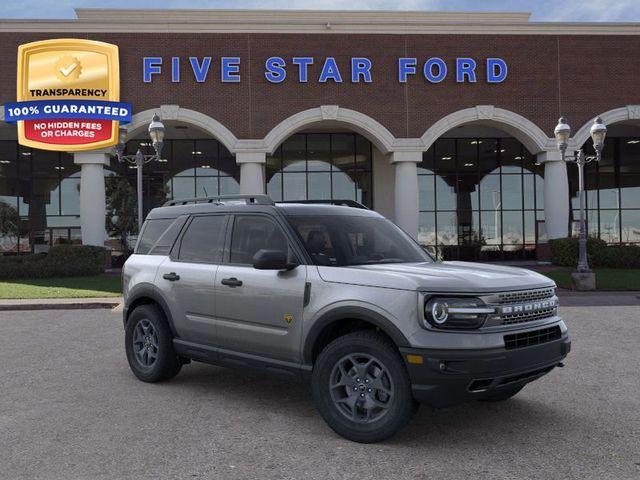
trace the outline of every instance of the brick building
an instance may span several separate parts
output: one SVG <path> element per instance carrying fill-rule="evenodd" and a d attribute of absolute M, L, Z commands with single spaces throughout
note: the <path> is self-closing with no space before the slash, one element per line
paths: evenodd
<path fill-rule="evenodd" d="M 78 9 L 74 20 L 0 20 L 0 103 L 16 101 L 16 50 L 22 43 L 53 38 L 87 38 L 119 45 L 122 100 L 132 103 L 135 115 L 129 127 L 127 150 L 149 149 L 146 127 L 156 111 L 168 128 L 162 162 L 149 163 L 144 170 L 145 212 L 168 199 L 234 193 L 267 193 L 275 199 L 355 199 L 391 218 L 426 245 L 452 258 L 489 260 L 535 258 L 549 238 L 564 237 L 577 230 L 577 167 L 562 162 L 552 135 L 559 116 L 566 116 L 573 128 L 570 148 L 590 150 L 589 128 L 595 117 L 600 115 L 609 129 L 602 162 L 587 167 L 588 231 L 610 243 L 640 243 L 640 91 L 637 87 L 640 69 L 640 24 L 604 23 L 530 23 L 528 13 L 470 13 L 187 10 L 151 11 Z M 39 251 L 62 241 L 118 245 L 105 230 L 105 183 L 122 178 L 135 182 L 135 169 L 117 162 L 109 152 L 58 153 L 26 148 L 17 144 L 15 126 L 3 123 L 0 129 L 0 197 L 5 213 L 0 219 L 0 252 Z"/>

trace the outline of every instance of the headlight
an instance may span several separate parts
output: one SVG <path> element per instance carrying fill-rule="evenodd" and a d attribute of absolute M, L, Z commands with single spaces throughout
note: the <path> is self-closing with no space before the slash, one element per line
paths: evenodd
<path fill-rule="evenodd" d="M 424 310 L 425 326 L 430 326 L 443 329 L 466 329 L 479 328 L 484 322 L 488 315 L 495 313 L 495 308 L 489 307 L 480 299 L 472 297 L 449 298 L 439 297 L 433 297 L 426 302 Z"/>

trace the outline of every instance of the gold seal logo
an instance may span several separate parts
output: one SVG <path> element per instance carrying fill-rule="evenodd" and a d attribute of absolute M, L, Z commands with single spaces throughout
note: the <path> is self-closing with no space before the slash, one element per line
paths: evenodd
<path fill-rule="evenodd" d="M 75 57 L 70 55 L 64 55 L 55 63 L 55 74 L 57 78 L 64 82 L 70 82 L 78 79 L 82 72 L 82 67 L 79 60 Z"/>

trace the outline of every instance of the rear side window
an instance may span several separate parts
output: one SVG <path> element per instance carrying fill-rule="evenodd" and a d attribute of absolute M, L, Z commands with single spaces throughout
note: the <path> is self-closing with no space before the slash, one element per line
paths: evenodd
<path fill-rule="evenodd" d="M 172 223 L 162 234 L 152 247 L 149 253 L 151 255 L 167 255 L 169 254 L 185 223 L 188 217 L 186 215 L 176 218 Z"/>
<path fill-rule="evenodd" d="M 136 254 L 148 254 L 151 248 L 161 236 L 174 221 L 175 219 L 172 218 L 168 219 L 155 219 L 147 220 L 143 229 L 142 234 L 135 251 Z"/>
<path fill-rule="evenodd" d="M 186 262 L 209 263 L 220 263 L 224 246 L 224 236 L 227 219 L 226 215 L 211 215 L 209 216 L 196 216 L 189 224 L 182 238 L 178 256 L 178 260 Z"/>

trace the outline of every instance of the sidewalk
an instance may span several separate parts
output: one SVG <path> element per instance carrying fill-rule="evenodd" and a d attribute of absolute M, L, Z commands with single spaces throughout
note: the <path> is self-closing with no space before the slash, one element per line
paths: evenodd
<path fill-rule="evenodd" d="M 72 298 L 56 299 L 52 298 L 38 299 L 7 299 L 0 300 L 0 311 L 40 310 L 82 309 L 100 309 L 98 308 L 112 309 L 119 306 L 123 301 L 122 297 L 106 297 L 102 298 Z"/>
<path fill-rule="evenodd" d="M 568 290 L 558 288 L 557 295 L 559 298 L 560 307 L 583 306 L 640 306 L 640 291 L 602 291 L 584 292 Z"/>

